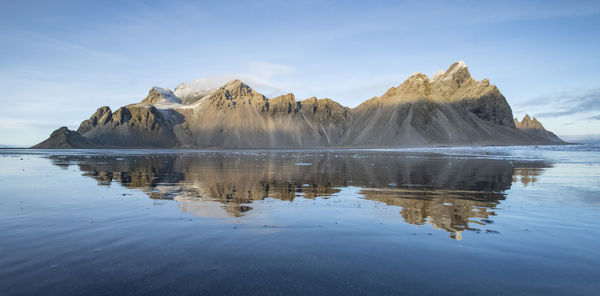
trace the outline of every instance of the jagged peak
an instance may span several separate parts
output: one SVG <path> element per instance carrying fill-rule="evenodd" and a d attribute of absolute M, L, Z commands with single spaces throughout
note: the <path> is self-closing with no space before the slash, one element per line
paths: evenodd
<path fill-rule="evenodd" d="M 108 106 L 102 106 L 97 109 L 96 114 L 102 114 L 108 112 L 112 112 L 111 108 Z"/>
<path fill-rule="evenodd" d="M 228 82 L 219 88 L 216 93 L 220 90 L 228 92 L 231 97 L 234 98 L 250 96 L 261 95 L 239 79 L 235 79 Z"/>
<path fill-rule="evenodd" d="M 409 78 L 409 79 L 412 78 L 426 78 L 428 79 L 427 75 L 423 74 L 425 73 L 419 72 L 414 72 Z"/>
<path fill-rule="evenodd" d="M 470 73 L 468 70 L 468 66 L 461 60 L 450 65 L 450 67 L 445 71 L 439 70 L 434 74 L 430 80 L 432 82 L 442 81 L 453 80 L 461 82 L 466 80 L 471 77 Z"/>
<path fill-rule="evenodd" d="M 394 97 L 400 94 L 404 95 L 408 93 L 412 93 L 416 95 L 416 97 L 428 97 L 431 93 L 431 87 L 429 82 L 429 78 L 424 74 L 420 72 L 415 72 L 401 84 L 396 87 L 392 87 L 386 91 L 386 93 L 381 97 Z"/>
<path fill-rule="evenodd" d="M 309 98 L 308 98 L 301 101 L 302 104 L 316 104 L 320 103 L 325 104 L 336 104 L 342 106 L 340 103 L 330 98 L 324 98 L 318 99 L 318 98 L 314 96 Z"/>
<path fill-rule="evenodd" d="M 522 129 L 541 129 L 545 130 L 545 129 L 541 123 L 541 122 L 536 119 L 538 118 L 532 117 L 531 118 L 529 114 L 526 114 L 520 122 L 519 122 L 518 118 L 515 118 L 515 124 L 517 128 Z"/>
<path fill-rule="evenodd" d="M 240 80 L 239 79 L 236 79 L 228 81 L 225 85 L 224 85 L 221 87 L 229 90 L 236 89 L 245 88 L 250 89 L 252 88 Z"/>
<path fill-rule="evenodd" d="M 415 72 L 400 85 L 399 87 L 406 84 L 423 84 L 427 83 L 427 85 L 430 81 L 427 75 L 424 74 L 420 72 Z"/>
<path fill-rule="evenodd" d="M 431 82 L 435 81 L 441 77 L 445 72 L 446 71 L 439 69 L 441 70 L 436 71 L 436 73 L 434 73 L 434 74 L 430 79 Z"/>
<path fill-rule="evenodd" d="M 455 62 L 449 67 L 448 71 L 450 71 L 452 69 L 458 69 L 467 68 L 468 70 L 468 66 L 464 63 L 464 60 L 459 60 L 461 61 Z"/>
<path fill-rule="evenodd" d="M 164 88 L 156 86 L 153 86 L 149 91 L 147 97 L 141 102 L 153 105 L 158 103 L 163 100 L 167 102 L 174 103 L 181 103 L 181 100 L 169 89 Z"/>
<path fill-rule="evenodd" d="M 308 98 L 301 101 L 302 104 L 312 103 L 316 103 L 318 101 L 317 97 L 313 96 L 313 97 Z"/>
<path fill-rule="evenodd" d="M 262 108 L 267 104 L 267 98 L 259 92 L 255 91 L 249 86 L 238 79 L 236 79 L 228 82 L 209 95 L 206 96 L 206 100 L 219 107 L 219 108 L 236 109 L 236 105 L 239 103 L 257 106 L 257 108 Z"/>
<path fill-rule="evenodd" d="M 182 82 L 175 88 L 173 92 L 177 97 L 181 99 L 182 103 L 186 105 L 192 104 L 198 101 L 214 92 L 218 87 L 211 79 L 207 78 L 201 78 L 188 82 Z"/>
<path fill-rule="evenodd" d="M 269 99 L 269 101 L 280 100 L 295 102 L 296 102 L 295 95 L 292 93 L 288 93 L 283 95 L 282 95 Z"/>
<path fill-rule="evenodd" d="M 153 86 L 149 92 L 149 93 L 154 92 L 156 92 L 168 100 L 174 99 L 178 100 L 176 96 L 174 94 L 170 89 L 164 88 L 157 86 Z"/>
<path fill-rule="evenodd" d="M 153 89 L 153 91 L 157 91 L 161 93 L 168 94 L 173 92 L 169 89 L 163 88 L 158 86 L 154 86 L 151 88 L 151 92 Z"/>
<path fill-rule="evenodd" d="M 321 99 L 317 99 L 317 102 L 323 102 L 328 104 L 332 103 L 336 104 L 341 105 L 341 104 L 334 100 L 330 98 L 323 98 Z"/>

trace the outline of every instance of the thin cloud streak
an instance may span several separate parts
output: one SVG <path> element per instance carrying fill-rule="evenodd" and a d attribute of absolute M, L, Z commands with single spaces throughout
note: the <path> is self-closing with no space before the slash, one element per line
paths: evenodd
<path fill-rule="evenodd" d="M 547 106 L 544 111 L 536 113 L 538 117 L 559 117 L 575 115 L 582 115 L 592 113 L 600 113 L 600 89 L 590 89 L 592 90 L 578 91 L 564 91 L 552 96 L 544 96 L 530 101 L 520 106 Z M 595 119 L 600 119 L 600 115 L 599 115 L 586 116 L 586 118 Z"/>

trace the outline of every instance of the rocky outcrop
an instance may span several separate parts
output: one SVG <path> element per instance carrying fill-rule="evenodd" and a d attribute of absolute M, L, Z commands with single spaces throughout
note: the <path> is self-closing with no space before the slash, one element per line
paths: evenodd
<path fill-rule="evenodd" d="M 100 145 L 92 142 L 86 138 L 81 136 L 78 132 L 71 130 L 66 127 L 61 127 L 53 132 L 48 139 L 32 147 L 32 148 L 36 149 L 57 148 L 55 149 L 66 148 L 92 148 L 97 147 Z"/>
<path fill-rule="evenodd" d="M 301 101 L 300 104 L 303 115 L 321 123 L 330 123 L 334 125 L 342 125 L 348 117 L 348 109 L 340 104 L 332 100 L 327 98 L 321 99 L 317 99 L 316 97 L 312 97 L 312 98 Z"/>
<path fill-rule="evenodd" d="M 219 148 L 293 148 L 316 147 L 384 147 L 462 145 L 531 145 L 564 143 L 553 134 L 542 128 L 522 128 L 531 124 L 514 121 L 511 108 L 497 87 L 485 79 L 479 81 L 472 78 L 466 65 L 462 61 L 453 64 L 445 71 L 439 71 L 431 78 L 421 73 L 415 73 L 400 85 L 391 88 L 381 96 L 372 98 L 352 109 L 343 106 L 333 100 L 312 98 L 300 101 L 291 93 L 269 99 L 239 80 L 233 80 L 216 89 L 198 87 L 193 84 L 180 84 L 174 92 L 154 86 L 142 102 L 119 108 L 114 114 L 108 107 L 101 107 L 88 119 L 82 122 L 77 133 L 97 146 L 110 147 Z"/>
<path fill-rule="evenodd" d="M 154 86 L 149 92 L 146 98 L 141 102 L 146 104 L 155 105 L 169 103 L 181 103 L 181 100 L 170 90 Z"/>
<path fill-rule="evenodd" d="M 122 107 L 113 113 L 109 107 L 105 106 L 98 109 L 95 114 L 88 119 L 82 122 L 77 131 L 82 136 L 88 139 L 93 143 L 97 143 L 109 147 L 171 147 L 177 144 L 175 135 L 173 132 L 173 126 L 176 120 L 168 115 L 168 111 L 160 111 L 154 106 L 142 103 Z"/>
<path fill-rule="evenodd" d="M 541 123 L 534 116 L 533 120 L 527 113 L 522 120 L 523 121 L 519 122 L 518 118 L 514 118 L 514 123 L 517 128 L 523 130 L 545 130 L 545 129 Z"/>
<path fill-rule="evenodd" d="M 541 123 L 535 117 L 531 118 L 527 113 L 520 123 L 518 118 L 514 118 L 514 123 L 516 128 L 528 134 L 534 138 L 543 140 L 547 142 L 565 143 L 553 133 L 549 131 L 547 131 Z"/>

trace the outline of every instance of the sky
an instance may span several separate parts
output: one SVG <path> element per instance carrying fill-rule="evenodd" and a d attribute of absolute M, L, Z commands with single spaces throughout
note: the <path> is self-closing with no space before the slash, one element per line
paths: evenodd
<path fill-rule="evenodd" d="M 46 139 L 53 130 L 61 126 L 76 129 L 81 121 L 92 115 L 98 107 L 106 105 L 113 109 L 142 100 L 153 85 L 174 89 L 179 83 L 204 78 L 214 81 L 238 78 L 270 97 L 291 92 L 301 99 L 310 97 L 331 98 L 348 107 L 354 107 L 369 98 L 382 95 L 388 88 L 398 85 L 416 71 L 431 75 L 440 69 L 446 69 L 455 61 L 464 60 L 475 79 L 487 78 L 501 90 L 519 119 L 527 113 L 538 118 L 547 128 L 560 136 L 567 135 L 600 134 L 600 1 L 268 1 L 20 1 L 0 2 L 0 86 L 2 90 L 0 114 L 0 144 L 29 146 Z"/>

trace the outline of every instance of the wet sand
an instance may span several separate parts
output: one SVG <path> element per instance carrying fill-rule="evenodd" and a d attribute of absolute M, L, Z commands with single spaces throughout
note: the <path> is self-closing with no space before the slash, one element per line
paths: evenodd
<path fill-rule="evenodd" d="M 596 295 L 599 289 L 600 201 L 600 152 L 596 147 L 528 147 L 392 150 L 202 151 L 150 150 L 56 150 L 50 151 L 7 149 L 0 150 L 0 233 L 0 285 L 4 295 L 104 295 L 115 294 L 138 295 L 225 294 L 229 295 L 302 294 L 349 295 L 353 294 L 500 295 Z"/>

